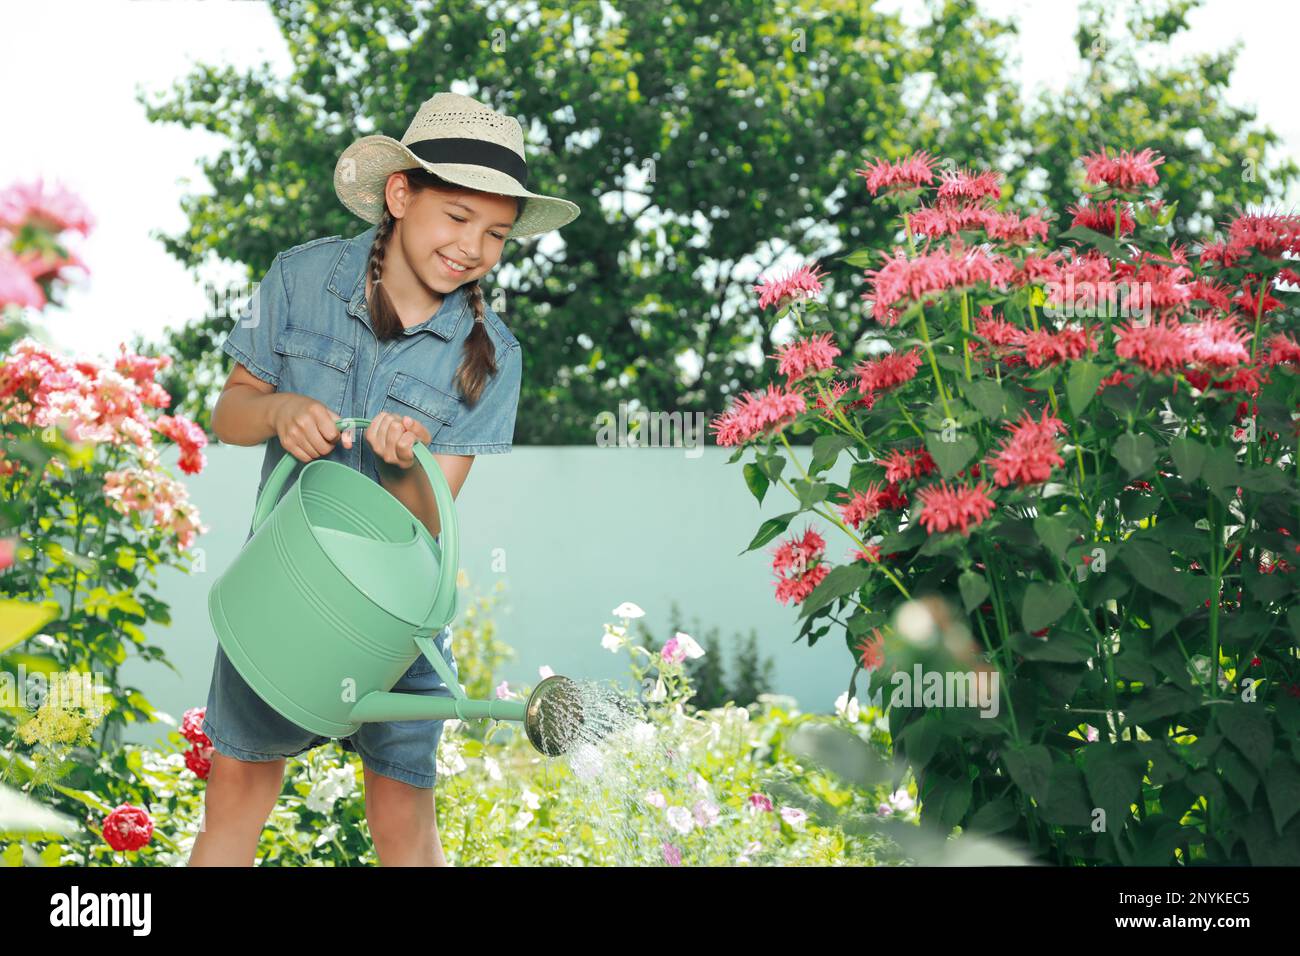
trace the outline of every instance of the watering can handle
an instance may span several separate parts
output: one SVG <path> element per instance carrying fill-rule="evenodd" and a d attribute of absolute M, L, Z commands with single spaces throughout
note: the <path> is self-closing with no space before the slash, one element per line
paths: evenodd
<path fill-rule="evenodd" d="M 452 493 L 441 469 L 423 443 L 416 441 L 413 446 L 414 455 L 428 476 L 436 500 L 440 525 L 440 564 L 435 603 L 425 627 L 440 628 L 454 615 L 456 577 L 459 566 L 459 551 L 458 528 Z M 298 461 L 287 452 L 269 476 L 256 503 L 251 527 L 256 531 L 267 518 L 278 502 L 283 485 Z M 367 426 L 371 420 L 367 418 L 342 418 L 334 422 L 340 431 L 357 426 Z"/>

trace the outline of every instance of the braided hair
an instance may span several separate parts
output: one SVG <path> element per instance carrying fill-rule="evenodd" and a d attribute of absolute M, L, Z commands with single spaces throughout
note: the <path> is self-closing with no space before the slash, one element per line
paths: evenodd
<path fill-rule="evenodd" d="M 456 373 L 455 382 L 470 408 L 477 403 L 489 378 L 497 373 L 493 344 L 485 328 L 485 309 L 482 287 L 477 279 L 465 286 L 467 300 L 475 315 L 474 326 L 464 344 L 461 362 Z M 381 342 L 401 335 L 404 328 L 390 297 L 382 283 L 383 264 L 389 241 L 397 222 L 385 205 L 368 257 L 367 272 L 373 287 L 367 300 L 374 333 Z M 467 188 L 448 182 L 420 167 L 404 170 L 410 189 L 417 191 L 427 188 L 454 190 Z M 520 211 L 525 200 L 520 199 Z"/>

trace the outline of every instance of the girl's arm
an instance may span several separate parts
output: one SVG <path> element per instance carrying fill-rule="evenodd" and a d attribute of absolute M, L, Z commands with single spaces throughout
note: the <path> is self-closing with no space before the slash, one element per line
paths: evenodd
<path fill-rule="evenodd" d="M 245 446 L 260 444 L 272 436 L 278 436 L 284 449 L 303 462 L 328 454 L 340 434 L 334 424 L 336 417 L 332 411 L 310 397 L 290 392 L 277 392 L 275 386 L 256 377 L 241 364 L 236 363 L 213 410 L 211 421 L 212 431 L 222 443 Z"/>
<path fill-rule="evenodd" d="M 428 477 L 418 462 L 408 468 L 392 465 L 380 459 L 379 466 L 381 485 L 411 511 L 428 529 L 431 535 L 437 536 L 440 532 L 440 525 L 435 497 Z M 453 499 L 459 494 L 475 456 L 435 454 L 434 457 L 448 483 Z"/>

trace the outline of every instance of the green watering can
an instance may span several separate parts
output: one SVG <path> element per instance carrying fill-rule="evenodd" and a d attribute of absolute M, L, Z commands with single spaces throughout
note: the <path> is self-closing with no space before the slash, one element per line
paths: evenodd
<path fill-rule="evenodd" d="M 559 674 L 542 680 L 526 702 L 468 699 L 433 639 L 456 615 L 459 550 L 457 518 L 450 488 L 428 448 L 416 441 L 413 454 L 430 479 L 439 514 L 441 547 L 421 521 L 379 484 L 341 463 L 319 458 L 306 463 L 295 486 L 280 499 L 280 492 L 297 459 L 287 453 L 270 475 L 255 505 L 252 537 L 208 592 L 209 616 L 227 658 L 258 696 L 287 719 L 319 735 L 342 738 L 372 721 L 489 718 L 522 721 L 532 746 L 546 755 L 560 755 L 576 743 L 584 717 L 577 685 Z M 397 693 L 391 690 L 421 653 L 428 659 L 454 696 L 450 698 Z M 338 429 L 369 424 L 370 418 L 336 420 Z"/>

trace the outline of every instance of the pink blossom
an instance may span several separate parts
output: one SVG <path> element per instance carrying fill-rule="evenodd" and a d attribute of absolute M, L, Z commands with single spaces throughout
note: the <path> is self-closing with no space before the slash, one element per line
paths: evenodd
<path fill-rule="evenodd" d="M 964 535 L 968 533 L 968 526 L 981 524 L 993 510 L 994 503 L 985 493 L 990 489 L 983 480 L 973 487 L 959 485 L 952 487 L 946 481 L 919 489 L 917 497 L 924 507 L 918 521 L 930 534 L 958 529 Z"/>
<path fill-rule="evenodd" d="M 759 284 L 752 287 L 754 291 L 759 293 L 759 309 L 775 304 L 779 309 L 790 302 L 817 294 L 822 291 L 821 280 L 826 276 L 816 267 L 801 266 L 783 277 L 775 279 L 765 279 Z"/>
<path fill-rule="evenodd" d="M 789 391 L 770 383 L 766 391 L 757 393 L 745 392 L 728 411 L 713 420 L 710 427 L 716 434 L 717 443 L 724 446 L 742 444 L 756 438 L 773 436 L 808 409 L 804 395 L 797 390 Z"/>
<path fill-rule="evenodd" d="M 1121 151 L 1110 157 L 1104 148 L 1098 152 L 1085 155 L 1081 157 L 1085 165 L 1087 182 L 1094 184 L 1104 184 L 1130 192 L 1139 186 L 1155 186 L 1159 182 L 1155 167 L 1166 161 L 1163 156 L 1148 147 L 1136 153 Z"/>
<path fill-rule="evenodd" d="M 680 850 L 674 845 L 665 841 L 662 845 L 662 851 L 665 862 L 671 866 L 679 866 L 682 862 L 682 858 Z"/>
<path fill-rule="evenodd" d="M 0 193 L 0 227 L 16 233 L 25 225 L 47 230 L 55 235 L 72 229 L 86 236 L 94 226 L 94 220 L 86 206 L 77 196 L 59 184 L 47 189 L 42 176 L 33 182 L 13 185 Z"/>
<path fill-rule="evenodd" d="M 778 359 L 778 371 L 787 376 L 787 386 L 792 385 L 809 374 L 833 368 L 833 361 L 842 351 L 833 343 L 831 333 L 823 333 L 780 347 L 777 354 L 768 357 Z"/>
<path fill-rule="evenodd" d="M 773 810 L 772 800 L 762 793 L 754 793 L 749 796 L 748 800 L 748 804 L 751 809 L 762 812 L 769 812 Z"/>
<path fill-rule="evenodd" d="M 661 659 L 666 662 L 675 663 L 681 663 L 686 657 L 685 649 L 679 643 L 676 637 L 672 637 L 666 642 L 661 652 Z"/>
<path fill-rule="evenodd" d="M 867 188 L 873 196 L 878 194 L 883 190 L 889 192 L 917 188 L 932 183 L 934 178 L 933 169 L 936 160 L 924 151 L 918 151 L 895 163 L 890 163 L 878 157 L 864 169 L 854 170 L 865 179 Z"/>

